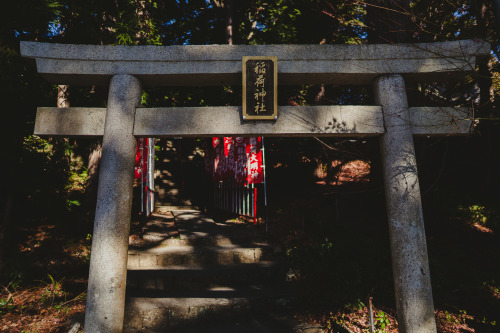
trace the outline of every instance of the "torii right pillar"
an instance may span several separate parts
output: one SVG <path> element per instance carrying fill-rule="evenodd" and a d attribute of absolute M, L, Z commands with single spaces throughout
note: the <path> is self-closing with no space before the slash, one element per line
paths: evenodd
<path fill-rule="evenodd" d="M 378 78 L 374 83 L 375 97 L 377 104 L 382 106 L 386 131 L 381 140 L 381 147 L 384 175 L 386 202 L 390 236 L 393 272 L 399 332 L 404 333 L 432 333 L 437 331 L 435 318 L 422 208 L 411 122 L 408 110 L 408 104 L 404 80 L 401 75 L 389 75 Z"/>

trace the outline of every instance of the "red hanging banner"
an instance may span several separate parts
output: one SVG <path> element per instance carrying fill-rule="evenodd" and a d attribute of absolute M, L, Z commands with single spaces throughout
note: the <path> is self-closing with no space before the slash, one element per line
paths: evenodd
<path fill-rule="evenodd" d="M 142 156 L 143 160 L 143 168 L 142 173 L 143 179 L 141 180 L 145 183 L 147 183 L 148 179 L 148 174 L 149 154 L 149 144 L 150 146 L 152 140 L 148 138 L 145 138 L 144 140 Z"/>
<path fill-rule="evenodd" d="M 238 137 L 234 138 L 230 137 L 218 138 L 220 137 L 212 137 L 212 147 L 213 171 L 213 178 L 216 182 L 225 179 L 234 179 L 237 185 L 252 184 L 263 183 L 262 146 L 262 137 L 252 137 L 248 138 Z"/>
<path fill-rule="evenodd" d="M 137 179 L 142 179 L 144 173 L 144 169 L 142 164 L 143 160 L 143 156 L 144 144 L 145 139 L 143 138 L 138 138 L 137 141 L 136 155 L 135 162 L 135 168 L 134 177 Z"/>
<path fill-rule="evenodd" d="M 247 139 L 246 145 L 247 165 L 247 184 L 255 184 L 262 183 L 263 181 L 262 153 L 261 149 L 262 145 L 262 137 L 251 137 Z"/>
<path fill-rule="evenodd" d="M 224 137 L 224 153 L 225 157 L 228 157 L 230 149 L 231 149 L 232 141 L 232 137 Z"/>

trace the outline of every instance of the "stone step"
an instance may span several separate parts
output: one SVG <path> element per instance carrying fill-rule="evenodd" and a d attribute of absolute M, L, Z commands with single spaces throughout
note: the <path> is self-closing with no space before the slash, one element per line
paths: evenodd
<path fill-rule="evenodd" d="M 223 246 L 215 247 L 207 246 L 203 247 L 183 246 L 167 246 L 160 248 L 155 248 L 147 250 L 130 250 L 128 256 L 128 269 L 157 269 L 163 267 L 175 266 L 218 265 L 229 265 L 239 263 L 254 263 L 272 257 L 273 253 L 273 249 L 269 246 L 264 247 L 244 248 L 233 246 Z"/>
<path fill-rule="evenodd" d="M 166 205 L 156 205 L 155 207 L 155 211 L 159 213 L 165 213 L 173 211 L 191 211 L 199 209 L 197 207 L 197 206 L 188 205 L 184 206 Z"/>
<path fill-rule="evenodd" d="M 235 290 L 230 288 L 215 288 L 202 292 L 198 291 L 190 292 L 181 291 L 177 292 L 151 292 L 138 297 L 134 295 L 127 295 L 125 310 L 125 327 L 126 331 L 142 330 L 160 331 L 180 325 L 184 326 L 197 324 L 201 322 L 221 322 L 239 317 L 248 317 L 259 313 L 276 312 L 280 309 L 285 310 L 289 308 L 294 299 L 293 285 L 282 285 L 252 286 Z"/>
<path fill-rule="evenodd" d="M 160 290 L 164 291 L 173 290 L 205 290 L 210 288 L 223 287 L 240 287 L 246 285 L 286 282 L 287 278 L 287 266 L 283 264 L 277 264 L 271 261 L 262 261 L 257 263 L 224 265 L 200 266 L 172 266 L 167 269 L 143 269 L 129 270 L 127 277 L 127 291 L 154 290 Z"/>
<path fill-rule="evenodd" d="M 220 322 L 204 322 L 192 325 L 188 325 L 177 327 L 169 327 L 168 332 L 172 333 L 258 333 L 323 333 L 325 330 L 318 324 L 304 324 L 295 319 L 290 316 L 284 315 L 276 315 L 265 313 L 267 314 L 257 314 L 245 317 L 241 316 L 233 318 L 227 318 Z M 164 333 L 166 330 L 158 330 L 125 328 L 123 333 Z"/>
<path fill-rule="evenodd" d="M 264 246 L 268 245 L 266 241 L 262 240 L 250 240 L 246 237 L 228 237 L 223 235 L 211 237 L 204 237 L 179 235 L 179 232 L 175 231 L 171 235 L 167 235 L 163 232 L 148 231 L 148 234 L 144 236 L 144 242 L 155 244 L 155 247 L 170 247 L 193 246 L 232 246 L 236 245 L 249 247 Z"/>

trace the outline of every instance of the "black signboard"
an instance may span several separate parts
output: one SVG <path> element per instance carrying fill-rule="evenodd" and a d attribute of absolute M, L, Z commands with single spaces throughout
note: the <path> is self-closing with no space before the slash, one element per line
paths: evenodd
<path fill-rule="evenodd" d="M 249 57 L 243 57 L 242 63 L 243 85 L 243 116 L 245 120 L 268 119 L 277 119 L 277 57 Z"/>

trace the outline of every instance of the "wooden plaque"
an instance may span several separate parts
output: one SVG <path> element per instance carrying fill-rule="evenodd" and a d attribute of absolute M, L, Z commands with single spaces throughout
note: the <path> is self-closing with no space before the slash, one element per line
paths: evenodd
<path fill-rule="evenodd" d="M 242 59 L 243 88 L 242 92 L 243 98 L 243 120 L 272 119 L 277 119 L 277 57 L 262 57 L 244 56 Z"/>

